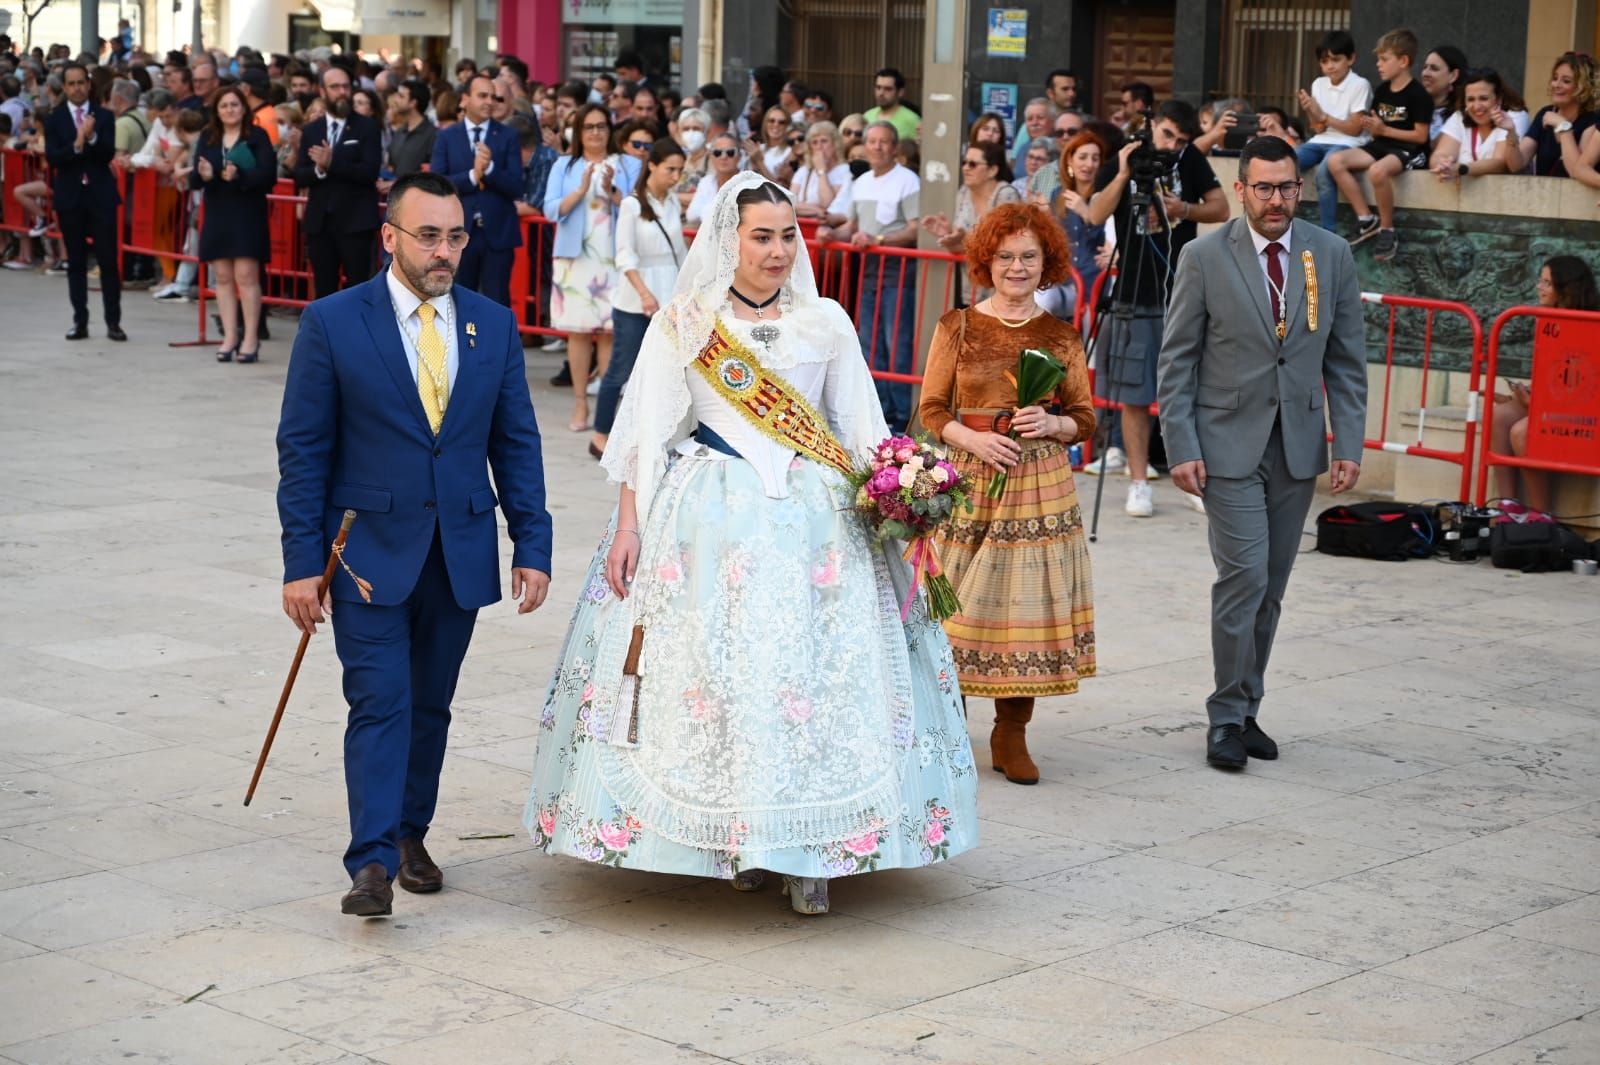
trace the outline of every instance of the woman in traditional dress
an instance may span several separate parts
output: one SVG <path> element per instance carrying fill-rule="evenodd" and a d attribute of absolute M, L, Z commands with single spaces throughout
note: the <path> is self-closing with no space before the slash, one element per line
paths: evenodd
<path fill-rule="evenodd" d="M 993 208 L 966 242 L 972 284 L 994 290 L 990 297 L 971 308 L 944 314 L 933 333 L 921 399 L 920 420 L 927 430 L 950 447 L 950 460 L 976 487 L 973 512 L 956 514 L 935 536 L 943 565 L 963 608 L 946 623 L 964 695 L 995 698 L 995 724 L 991 737 L 992 766 L 1016 784 L 1035 784 L 1040 777 L 1024 736 L 1037 697 L 1072 693 L 1094 670 L 1092 583 L 1082 520 L 1067 452 L 1068 445 L 1091 436 L 1095 422 L 1083 347 L 1077 330 L 1037 306 L 1033 294 L 1066 278 L 1071 255 L 1061 228 L 1043 208 L 1016 203 Z M 1051 405 L 1017 409 L 1015 373 L 1022 349 L 1046 349 L 1068 369 Z M 997 470 L 1009 474 L 1005 490 L 999 499 L 988 499 L 983 489 Z"/>
<path fill-rule="evenodd" d="M 885 868 L 922 866 L 949 858 L 977 842 L 976 783 L 948 642 L 918 600 L 901 620 L 909 573 L 853 510 L 845 470 L 862 467 L 887 431 L 852 322 L 835 302 L 819 297 L 788 192 L 747 172 L 724 184 L 684 263 L 672 300 L 651 323 L 605 453 L 603 467 L 622 485 L 617 515 L 594 556 L 543 711 L 526 825 L 545 851 L 620 867 L 729 879 L 741 890 L 759 890 L 766 872 L 781 873 L 794 910 L 810 915 L 828 910 L 828 879 Z"/>

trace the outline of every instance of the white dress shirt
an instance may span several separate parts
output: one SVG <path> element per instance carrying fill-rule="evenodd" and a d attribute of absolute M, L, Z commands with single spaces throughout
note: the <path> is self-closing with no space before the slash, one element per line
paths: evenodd
<path fill-rule="evenodd" d="M 682 235 L 684 226 L 677 196 L 669 194 L 664 202 L 651 197 L 652 208 L 660 222 L 643 220 L 636 195 L 625 196 L 619 209 L 616 230 L 615 268 L 619 278 L 611 296 L 614 309 L 640 315 L 644 313 L 642 299 L 626 276 L 629 270 L 635 270 L 658 304 L 664 307 L 673 297 L 680 265 L 688 254 Z"/>
<path fill-rule="evenodd" d="M 407 287 L 396 274 L 398 266 L 392 264 L 385 276 L 395 315 L 400 328 L 410 371 L 414 381 L 419 377 L 419 347 L 422 323 L 416 310 L 424 301 Z M 454 304 L 452 295 L 448 293 L 425 301 L 436 307 L 434 327 L 443 338 L 446 354 L 446 371 L 450 394 L 454 394 L 459 368 L 458 340 L 454 322 Z"/>

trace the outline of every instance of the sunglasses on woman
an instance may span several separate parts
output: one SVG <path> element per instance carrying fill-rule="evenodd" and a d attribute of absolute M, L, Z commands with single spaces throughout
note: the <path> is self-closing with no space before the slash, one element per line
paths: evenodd
<path fill-rule="evenodd" d="M 654 141 L 644 140 L 630 140 L 628 143 L 630 147 L 636 151 L 649 151 L 653 146 Z"/>

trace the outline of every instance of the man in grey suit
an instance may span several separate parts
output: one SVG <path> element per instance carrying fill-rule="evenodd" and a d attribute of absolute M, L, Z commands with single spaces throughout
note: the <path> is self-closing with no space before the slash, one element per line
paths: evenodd
<path fill-rule="evenodd" d="M 1277 747 L 1257 723 L 1265 672 L 1287 585 L 1319 474 L 1328 469 L 1327 422 L 1333 429 L 1331 492 L 1351 490 L 1359 477 L 1365 419 L 1366 357 L 1357 270 L 1347 242 L 1310 224 L 1292 220 L 1301 185 L 1293 149 L 1277 137 L 1261 137 L 1244 147 L 1234 190 L 1246 214 L 1189 245 L 1179 260 L 1159 361 L 1159 402 L 1173 484 L 1204 499 L 1217 578 L 1212 592 L 1212 642 L 1216 689 L 1208 699 L 1207 760 L 1216 767 L 1242 769 L 1250 757 L 1276 759 Z"/>

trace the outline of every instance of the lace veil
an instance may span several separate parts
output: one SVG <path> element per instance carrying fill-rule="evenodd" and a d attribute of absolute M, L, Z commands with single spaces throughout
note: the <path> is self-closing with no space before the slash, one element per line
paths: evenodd
<path fill-rule="evenodd" d="M 738 261 L 740 211 L 737 196 L 768 181 L 759 175 L 742 171 L 724 185 L 685 258 L 670 302 L 653 319 L 646 333 L 601 464 L 611 480 L 634 488 L 642 521 L 664 474 L 668 450 L 692 432 L 695 425 L 684 369 L 703 348 L 718 317 L 730 312 L 728 291 L 733 282 Z M 840 360 L 844 367 L 828 415 L 846 448 L 865 457 L 886 433 L 870 374 L 862 357 L 854 325 L 837 302 L 820 297 L 810 259 L 802 248 L 779 295 L 785 323 L 812 346 Z M 787 368 L 783 360 L 763 358 L 775 372 Z"/>

